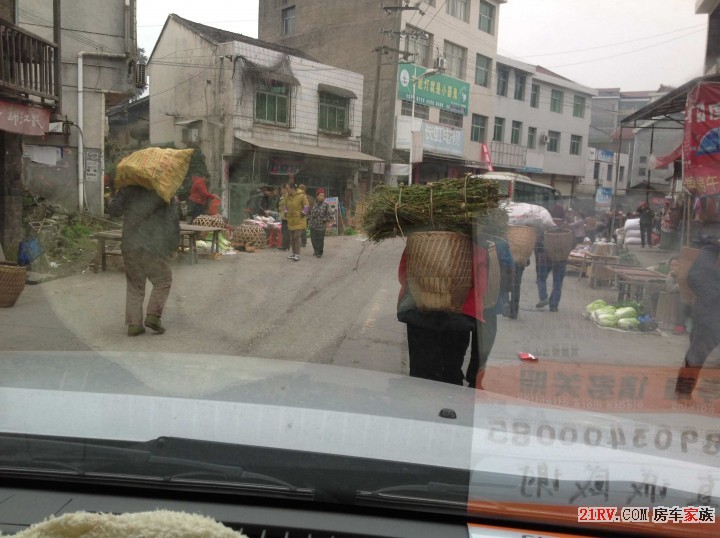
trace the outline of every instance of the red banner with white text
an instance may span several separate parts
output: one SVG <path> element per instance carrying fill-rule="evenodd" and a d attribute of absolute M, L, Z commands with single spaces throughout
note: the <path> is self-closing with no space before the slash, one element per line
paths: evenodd
<path fill-rule="evenodd" d="M 720 83 L 700 83 L 689 92 L 687 101 L 683 148 L 684 186 L 690 192 L 697 195 L 708 195 L 720 193 Z"/>

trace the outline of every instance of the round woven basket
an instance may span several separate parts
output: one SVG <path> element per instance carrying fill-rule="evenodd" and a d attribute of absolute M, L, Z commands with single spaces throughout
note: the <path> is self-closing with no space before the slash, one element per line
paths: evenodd
<path fill-rule="evenodd" d="M 496 306 L 500 290 L 501 280 L 501 271 L 495 243 L 490 242 L 487 249 L 488 253 L 487 262 L 487 285 L 485 294 L 483 297 L 483 309 L 491 308 Z"/>
<path fill-rule="evenodd" d="M 554 229 L 545 231 L 544 236 L 544 248 L 547 253 L 548 259 L 552 262 L 556 262 L 567 261 L 570 253 L 574 245 L 574 236 L 571 230 Z"/>
<path fill-rule="evenodd" d="M 677 276 L 677 281 L 681 296 L 682 302 L 688 305 L 693 305 L 696 299 L 696 295 L 691 289 L 688 283 L 688 275 L 690 270 L 700 253 L 700 249 L 698 249 L 687 247 L 683 247 L 680 252 Z"/>
<path fill-rule="evenodd" d="M 407 284 L 418 309 L 425 311 L 439 311 L 460 312 L 472 285 L 472 245 L 469 237 L 453 232 L 417 232 L 410 235 L 407 242 Z"/>
<path fill-rule="evenodd" d="M 536 232 L 534 228 L 530 226 L 510 225 L 507 230 L 507 239 L 514 262 L 519 265 L 526 265 L 533 252 L 536 240 Z"/>
<path fill-rule="evenodd" d="M 0 307 L 5 308 L 12 307 L 19 297 L 24 289 L 26 280 L 26 267 L 22 267 L 10 262 L 0 262 Z"/>
<path fill-rule="evenodd" d="M 200 215 L 194 218 L 191 224 L 201 226 L 217 227 L 224 228 L 225 226 L 225 222 L 221 215 Z"/>
<path fill-rule="evenodd" d="M 258 225 L 248 224 L 244 224 L 236 228 L 234 235 L 234 240 L 260 248 L 265 248 L 267 245 L 267 236 L 264 228 Z"/>

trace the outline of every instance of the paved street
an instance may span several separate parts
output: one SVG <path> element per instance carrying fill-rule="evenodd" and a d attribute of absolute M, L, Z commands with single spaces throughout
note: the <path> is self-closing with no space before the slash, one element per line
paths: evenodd
<path fill-rule="evenodd" d="M 395 306 L 398 289 L 396 270 L 404 242 L 399 238 L 375 246 L 357 237 L 328 238 L 325 257 L 319 261 L 308 254 L 309 246 L 299 264 L 289 261 L 283 252 L 268 250 L 253 254 L 240 253 L 217 261 L 204 260 L 192 267 L 179 260 L 174 266 L 174 284 L 164 317 L 168 329 L 165 335 L 146 334 L 136 338 L 126 337 L 124 322 L 125 276 L 117 269 L 97 274 L 89 273 L 27 287 L 14 308 L 0 310 L 3 350 L 86 350 L 201 353 L 288 359 L 365 368 L 396 373 L 407 373 L 407 351 L 404 325 L 396 321 Z M 577 363 L 677 366 L 687 348 L 687 337 L 619 332 L 596 327 L 580 317 L 586 304 L 598 297 L 611 301 L 617 292 L 607 287 L 592 290 L 576 273 L 567 273 L 559 313 L 535 310 L 537 299 L 534 265 L 525 270 L 519 319 L 515 321 L 500 317 L 498 335 L 491 361 L 517 361 L 518 351 L 534 352 L 541 358 Z M 670 256 L 656 251 L 637 252 L 646 266 Z"/>

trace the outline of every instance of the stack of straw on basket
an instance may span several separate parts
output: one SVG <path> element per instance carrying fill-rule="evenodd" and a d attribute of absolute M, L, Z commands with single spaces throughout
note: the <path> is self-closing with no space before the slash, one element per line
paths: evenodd
<path fill-rule="evenodd" d="M 362 224 L 370 240 L 378 242 L 400 234 L 407 237 L 407 281 L 409 290 L 418 308 L 425 311 L 460 312 L 473 283 L 473 252 L 472 235 L 479 233 L 488 239 L 505 236 L 507 225 L 507 213 L 499 207 L 500 195 L 497 182 L 466 178 L 444 180 L 436 183 L 403 187 L 382 186 L 369 195 Z M 494 243 L 490 243 L 488 250 L 488 287 L 484 299 L 484 307 L 493 306 L 497 300 L 500 284 L 500 269 Z"/>

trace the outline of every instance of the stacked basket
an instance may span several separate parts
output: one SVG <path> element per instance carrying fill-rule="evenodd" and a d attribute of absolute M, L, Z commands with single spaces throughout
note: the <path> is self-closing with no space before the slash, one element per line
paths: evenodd
<path fill-rule="evenodd" d="M 551 229 L 544 232 L 544 250 L 546 251 L 548 259 L 552 262 L 558 262 L 567 261 L 570 254 L 574 246 L 574 236 L 572 230 L 556 229 Z"/>
<path fill-rule="evenodd" d="M 427 311 L 439 311 L 460 312 L 463 306 L 469 291 L 472 287 L 472 243 L 466 236 L 453 232 L 419 232 L 409 235 L 407 243 L 407 281 L 410 292 L 420 310 Z"/>
<path fill-rule="evenodd" d="M 24 289 L 26 278 L 26 268 L 10 262 L 0 262 L 0 307 L 5 308 L 12 307 L 19 297 Z"/>

